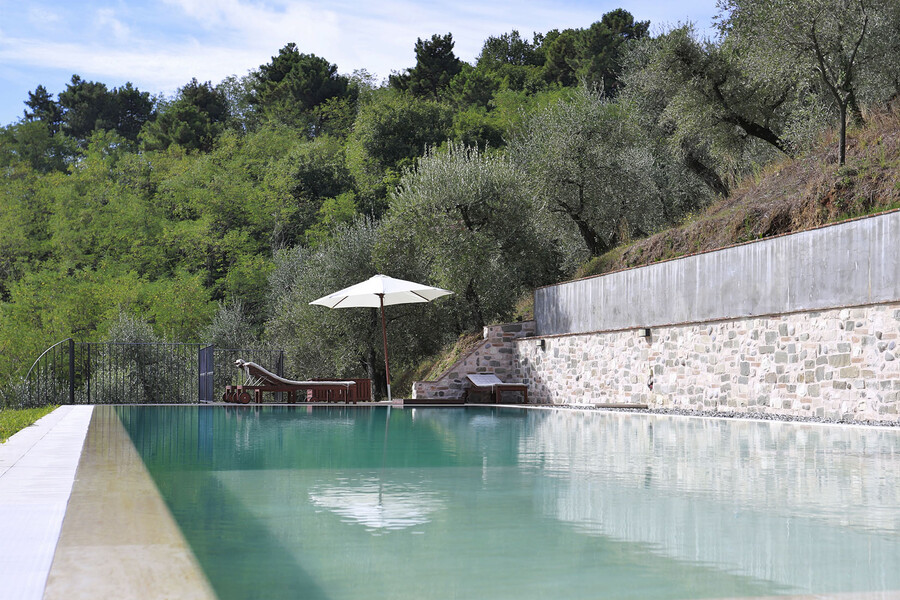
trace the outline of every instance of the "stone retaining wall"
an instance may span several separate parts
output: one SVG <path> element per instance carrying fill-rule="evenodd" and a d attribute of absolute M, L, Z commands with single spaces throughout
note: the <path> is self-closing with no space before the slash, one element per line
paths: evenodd
<path fill-rule="evenodd" d="M 443 375 L 435 381 L 415 382 L 412 389 L 412 399 L 433 398 L 461 398 L 467 386 L 466 373 L 494 373 L 503 381 L 514 381 L 509 378 L 516 364 L 514 355 L 516 350 L 514 341 L 520 338 L 534 335 L 535 325 L 533 321 L 522 322 L 485 327 L 483 334 L 484 339 L 475 349 L 458 361 Z"/>
<path fill-rule="evenodd" d="M 639 403 L 654 407 L 711 412 L 763 413 L 840 420 L 900 422 L 900 252 L 900 210 L 825 227 L 619 272 L 538 289 L 535 294 L 535 323 L 487 327 L 485 342 L 437 381 L 414 384 L 413 397 L 461 397 L 466 373 L 495 372 L 502 380 L 527 383 L 530 401 L 556 404 Z M 638 334 L 649 329 L 649 338 Z"/>
<path fill-rule="evenodd" d="M 639 337 L 640 329 L 555 336 L 540 338 L 517 339 L 512 379 L 528 382 L 531 401 L 570 404 L 589 404 L 601 402 L 646 403 L 652 407 L 803 416 L 845 420 L 900 421 L 900 302 L 845 309 L 839 309 L 650 328 L 650 338 Z"/>

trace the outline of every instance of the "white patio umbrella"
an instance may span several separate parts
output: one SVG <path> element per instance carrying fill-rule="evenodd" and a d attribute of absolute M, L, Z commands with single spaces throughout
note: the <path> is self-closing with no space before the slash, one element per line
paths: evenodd
<path fill-rule="evenodd" d="M 381 314 L 388 400 L 392 401 L 391 395 L 389 367 L 384 307 L 390 305 L 427 302 L 454 292 L 378 274 L 367 280 L 312 301 L 310 304 L 325 306 L 331 308 L 350 308 L 359 307 L 380 308 Z"/>

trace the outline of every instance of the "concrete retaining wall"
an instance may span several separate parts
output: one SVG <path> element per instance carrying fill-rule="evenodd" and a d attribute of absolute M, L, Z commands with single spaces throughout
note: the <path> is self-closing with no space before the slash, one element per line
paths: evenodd
<path fill-rule="evenodd" d="M 743 245 L 648 266 L 538 289 L 535 294 L 535 317 L 538 335 L 578 333 L 701 322 L 876 304 L 900 300 L 900 211 Z"/>

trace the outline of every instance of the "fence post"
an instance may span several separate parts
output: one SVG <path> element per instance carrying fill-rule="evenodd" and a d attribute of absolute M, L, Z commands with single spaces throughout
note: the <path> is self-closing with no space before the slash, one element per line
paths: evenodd
<path fill-rule="evenodd" d="M 87 360 L 85 366 L 85 378 L 86 384 L 87 396 L 86 400 L 88 404 L 91 404 L 91 344 L 89 343 L 86 345 L 87 349 Z"/>
<path fill-rule="evenodd" d="M 75 403 L 75 344 L 74 339 L 70 338 L 69 341 L 69 404 L 74 405 Z"/>

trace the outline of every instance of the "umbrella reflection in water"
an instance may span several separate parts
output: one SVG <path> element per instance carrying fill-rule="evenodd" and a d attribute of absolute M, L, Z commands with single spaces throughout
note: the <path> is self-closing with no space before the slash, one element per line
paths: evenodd
<path fill-rule="evenodd" d="M 397 530 L 428 523 L 431 514 L 442 509 L 444 505 L 436 493 L 419 484 L 411 483 L 382 483 L 380 478 L 365 477 L 358 479 L 347 479 L 335 484 L 315 486 L 310 492 L 310 499 L 315 505 L 328 510 L 342 517 L 345 522 L 355 522 L 363 525 L 370 530 Z"/>

